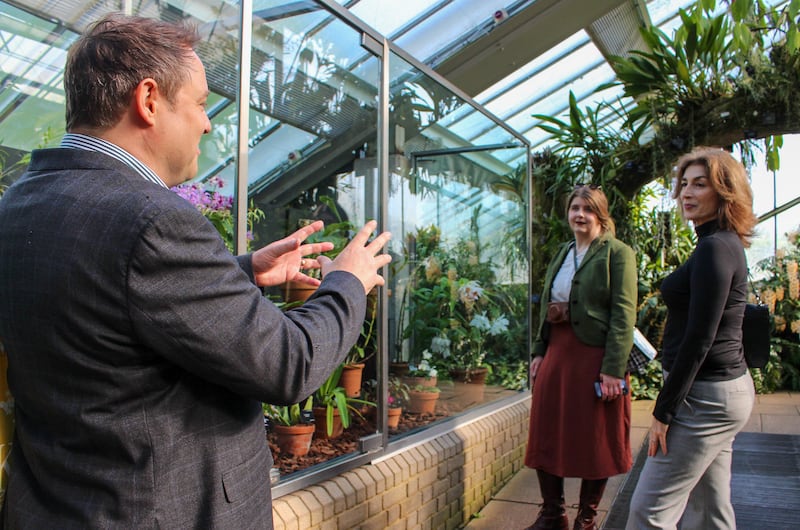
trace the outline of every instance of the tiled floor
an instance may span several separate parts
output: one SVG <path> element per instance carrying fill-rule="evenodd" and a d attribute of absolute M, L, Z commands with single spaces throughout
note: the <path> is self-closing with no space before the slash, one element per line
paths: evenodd
<path fill-rule="evenodd" d="M 539 510 L 541 500 L 535 471 L 523 467 L 511 480 L 466 527 L 467 530 L 492 530 L 500 528 L 508 530 L 521 530 L 532 524 Z M 744 432 L 761 432 L 783 434 L 800 434 L 800 393 L 783 392 L 769 395 L 757 395 L 754 410 Z M 632 408 L 631 444 L 635 457 L 646 435 L 651 421 L 653 401 L 634 401 Z M 625 475 L 610 478 L 602 503 L 599 508 L 600 515 L 604 519 L 613 503 L 617 493 L 624 482 Z M 580 479 L 565 479 L 565 493 L 570 521 L 574 519 L 577 509 L 578 494 L 580 483 Z"/>

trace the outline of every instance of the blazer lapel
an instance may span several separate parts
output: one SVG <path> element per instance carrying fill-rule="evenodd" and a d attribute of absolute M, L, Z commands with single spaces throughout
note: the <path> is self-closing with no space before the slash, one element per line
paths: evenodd
<path fill-rule="evenodd" d="M 584 257 L 579 265 L 576 270 L 576 272 L 583 268 L 586 263 L 599 251 L 599 249 L 605 245 L 608 239 L 608 234 L 603 234 L 592 242 Z"/>

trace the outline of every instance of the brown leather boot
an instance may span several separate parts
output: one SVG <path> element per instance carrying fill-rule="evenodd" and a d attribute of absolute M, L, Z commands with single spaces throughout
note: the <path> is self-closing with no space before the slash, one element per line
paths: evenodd
<path fill-rule="evenodd" d="M 564 483 L 563 478 L 545 472 L 537 469 L 537 475 L 540 487 L 543 503 L 542 507 L 536 520 L 533 525 L 525 530 L 568 530 L 569 526 L 568 518 L 566 512 L 564 497 Z"/>
<path fill-rule="evenodd" d="M 573 530 L 597 530 L 597 526 L 595 521 L 598 506 L 602 498 L 607 481 L 607 479 L 601 479 L 593 480 L 583 479 L 581 483 L 579 507 L 577 518 L 574 522 Z"/>

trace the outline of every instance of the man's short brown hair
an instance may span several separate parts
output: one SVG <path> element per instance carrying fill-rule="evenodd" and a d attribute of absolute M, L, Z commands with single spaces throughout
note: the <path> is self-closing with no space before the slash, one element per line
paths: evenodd
<path fill-rule="evenodd" d="M 81 127 L 103 130 L 115 125 L 129 106 L 136 86 L 144 79 L 151 78 L 157 82 L 160 92 L 173 104 L 178 90 L 188 78 L 189 59 L 200 37 L 195 28 L 147 18 L 109 14 L 88 27 L 86 32 L 69 48 L 64 81 L 66 96 L 66 131 Z"/>

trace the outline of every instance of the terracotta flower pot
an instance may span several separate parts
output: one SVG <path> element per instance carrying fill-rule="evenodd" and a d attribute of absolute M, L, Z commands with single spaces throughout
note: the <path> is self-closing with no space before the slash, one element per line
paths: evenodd
<path fill-rule="evenodd" d="M 328 435 L 327 416 L 327 407 L 314 407 L 313 412 L 315 420 L 315 435 L 321 439 L 332 439 L 340 436 L 343 432 L 343 428 L 340 415 L 337 409 L 333 409 L 333 428 L 330 436 Z"/>
<path fill-rule="evenodd" d="M 304 302 L 315 292 L 317 288 L 310 285 L 292 281 L 284 283 L 284 301 L 287 303 L 300 302 Z"/>
<path fill-rule="evenodd" d="M 399 421 L 402 414 L 402 408 L 398 407 L 388 408 L 388 427 L 391 429 L 397 429 L 399 425 Z"/>
<path fill-rule="evenodd" d="M 401 377 L 406 375 L 409 369 L 409 362 L 391 362 L 389 368 L 389 373 L 396 376 Z"/>
<path fill-rule="evenodd" d="M 449 372 L 452 378 L 456 382 L 460 382 L 480 385 L 484 385 L 488 372 L 488 368 L 484 367 L 481 367 L 470 370 L 462 369 L 451 369 Z"/>
<path fill-rule="evenodd" d="M 439 397 L 439 392 L 429 392 L 412 390 L 409 392 L 408 411 L 412 413 L 423 414 L 434 414 L 436 403 Z"/>
<path fill-rule="evenodd" d="M 339 383 L 345 390 L 347 397 L 358 397 L 361 393 L 361 387 L 363 372 L 365 365 L 364 363 L 359 363 L 357 364 L 348 364 L 344 365 L 340 378 Z"/>
<path fill-rule="evenodd" d="M 305 456 L 309 451 L 315 428 L 314 424 L 302 424 L 290 426 L 275 424 L 272 429 L 276 436 L 276 442 L 282 453 L 286 453 L 295 456 Z"/>
<path fill-rule="evenodd" d="M 432 387 L 437 386 L 438 381 L 437 377 L 416 377 L 407 375 L 402 377 L 402 382 L 412 389 L 419 385 L 426 387 Z"/>

